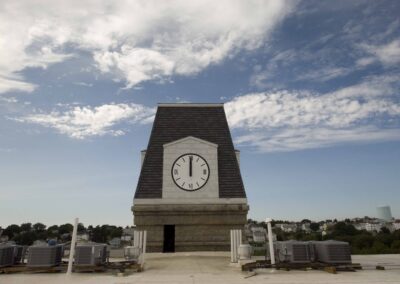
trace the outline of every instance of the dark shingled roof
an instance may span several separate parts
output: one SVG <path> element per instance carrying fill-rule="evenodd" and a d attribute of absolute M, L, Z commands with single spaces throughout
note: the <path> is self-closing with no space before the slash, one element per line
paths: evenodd
<path fill-rule="evenodd" d="M 141 171 L 135 195 L 135 198 L 162 198 L 163 145 L 170 142 L 190 136 L 205 140 L 214 143 L 218 145 L 219 198 L 245 198 L 246 196 L 237 160 L 224 109 L 222 104 L 216 105 L 178 105 L 159 105 L 155 118 L 147 150 Z"/>

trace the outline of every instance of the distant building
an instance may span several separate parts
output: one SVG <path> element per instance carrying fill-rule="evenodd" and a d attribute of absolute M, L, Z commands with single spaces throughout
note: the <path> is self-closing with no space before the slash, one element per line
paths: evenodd
<path fill-rule="evenodd" d="M 310 225 L 310 223 L 302 223 L 301 226 L 301 230 L 306 232 L 307 233 L 311 232 Z"/>
<path fill-rule="evenodd" d="M 131 227 L 123 229 L 122 235 L 121 237 L 121 241 L 129 242 L 133 240 L 134 236 L 135 227 Z"/>
<path fill-rule="evenodd" d="M 253 241 L 257 243 L 265 243 L 266 241 L 266 233 L 267 233 L 265 228 L 261 227 L 254 227 L 252 228 L 251 229 L 252 233 Z"/>
<path fill-rule="evenodd" d="M 287 232 L 296 232 L 297 230 L 297 225 L 295 224 L 291 224 L 284 223 L 280 224 L 275 224 L 274 228 L 275 227 L 280 228 L 282 231 Z"/>
<path fill-rule="evenodd" d="M 121 238 L 116 238 L 118 237 L 111 239 L 109 242 L 110 246 L 113 248 L 119 248 L 121 245 Z"/>
<path fill-rule="evenodd" d="M 0 238 L 0 242 L 7 242 L 9 239 L 10 238 L 6 235 L 2 235 Z"/>
<path fill-rule="evenodd" d="M 78 234 L 77 237 L 77 241 L 80 242 L 85 242 L 89 241 L 89 234 L 87 233 L 81 233 L 83 234 Z"/>
<path fill-rule="evenodd" d="M 380 206 L 382 207 L 377 207 L 377 215 L 378 219 L 388 222 L 392 221 L 393 218 L 392 215 L 390 206 Z"/>
<path fill-rule="evenodd" d="M 396 230 L 400 230 L 400 220 L 395 220 L 392 224 L 392 225 L 395 231 Z"/>
<path fill-rule="evenodd" d="M 44 240 L 36 240 L 33 242 L 33 246 L 46 246 L 47 244 L 48 243 Z"/>
<path fill-rule="evenodd" d="M 378 232 L 382 229 L 383 225 L 380 223 L 374 223 L 370 222 L 372 223 L 362 223 L 354 224 L 354 227 L 358 230 L 365 230 L 371 232 L 375 231 Z"/>
<path fill-rule="evenodd" d="M 129 235 L 122 235 L 121 237 L 121 241 L 128 242 L 132 241 L 133 239 L 133 237 Z"/>

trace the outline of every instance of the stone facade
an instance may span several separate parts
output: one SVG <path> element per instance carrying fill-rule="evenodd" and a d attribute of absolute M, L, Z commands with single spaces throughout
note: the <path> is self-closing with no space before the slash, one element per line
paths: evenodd
<path fill-rule="evenodd" d="M 230 248 L 230 229 L 242 229 L 247 220 L 248 205 L 244 204 L 242 200 L 238 200 L 236 204 L 207 204 L 177 205 L 169 204 L 141 205 L 135 205 L 133 209 L 137 229 L 148 231 L 147 247 L 149 252 L 163 252 L 164 230 L 164 225 L 175 225 L 175 251 L 228 251 Z"/>

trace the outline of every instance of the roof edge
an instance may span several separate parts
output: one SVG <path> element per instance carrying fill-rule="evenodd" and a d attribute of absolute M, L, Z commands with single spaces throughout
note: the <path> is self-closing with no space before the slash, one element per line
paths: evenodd
<path fill-rule="evenodd" d="M 158 103 L 158 107 L 222 107 L 225 105 L 222 103 Z"/>

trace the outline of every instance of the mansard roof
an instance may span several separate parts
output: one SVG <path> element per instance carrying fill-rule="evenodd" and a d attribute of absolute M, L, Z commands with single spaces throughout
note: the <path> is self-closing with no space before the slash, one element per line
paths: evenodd
<path fill-rule="evenodd" d="M 223 104 L 159 104 L 155 117 L 149 142 L 136 189 L 135 198 L 162 198 L 163 148 L 164 145 L 190 136 L 210 142 L 218 146 L 218 162 L 219 198 L 245 198 L 246 196 L 237 159 L 226 117 Z"/>

